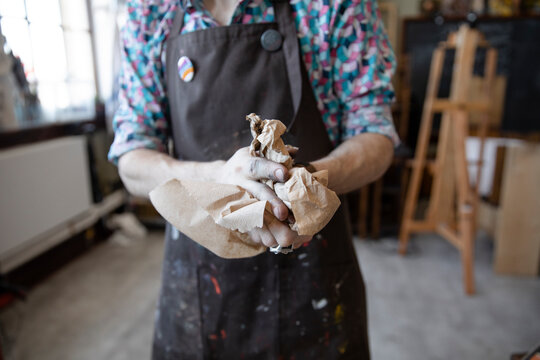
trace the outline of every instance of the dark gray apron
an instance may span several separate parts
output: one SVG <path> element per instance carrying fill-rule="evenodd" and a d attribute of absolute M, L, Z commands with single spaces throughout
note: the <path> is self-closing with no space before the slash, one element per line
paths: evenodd
<path fill-rule="evenodd" d="M 330 223 L 307 245 L 287 255 L 276 255 L 269 252 L 247 259 L 226 260 L 218 257 L 171 227 L 167 228 L 162 284 L 154 336 L 153 359 L 334 359 L 338 358 L 369 359 L 364 286 L 352 243 L 346 206 L 342 205 Z M 170 104 L 171 124 L 176 157 L 183 160 L 208 161 L 228 158 L 238 149 L 249 145 L 251 137 L 245 116 L 253 111 L 265 118 L 279 118 L 290 128 L 285 141 L 300 147 L 297 160 L 312 161 L 329 153 L 332 149 L 299 51 L 295 25 L 289 2 L 274 2 L 277 23 L 269 23 L 216 27 L 180 35 L 183 24 L 184 11 L 179 8 L 167 43 L 166 66 L 167 91 Z M 270 29 L 278 30 L 283 37 L 283 45 L 277 50 L 267 51 L 261 44 L 262 35 Z M 181 56 L 187 56 L 196 68 L 192 82 L 183 82 L 178 75 L 177 62 Z"/>

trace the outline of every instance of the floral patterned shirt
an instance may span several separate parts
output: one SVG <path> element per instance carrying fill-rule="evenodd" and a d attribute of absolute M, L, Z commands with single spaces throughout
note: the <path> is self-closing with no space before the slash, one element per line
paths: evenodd
<path fill-rule="evenodd" d="M 386 135 L 397 145 L 399 141 L 392 120 L 390 105 L 394 97 L 391 81 L 391 77 L 395 69 L 395 58 L 384 29 L 375 0 L 291 0 L 300 47 L 318 106 L 331 141 L 336 145 L 355 135 L 368 132 Z M 113 120 L 115 138 L 109 152 L 109 159 L 116 164 L 121 155 L 133 149 L 147 148 L 165 152 L 169 135 L 168 122 L 168 105 L 164 81 L 166 40 L 170 31 L 178 7 L 182 6 L 185 11 L 183 33 L 219 26 L 202 4 L 202 0 L 127 0 L 128 17 L 122 31 L 122 63 L 120 80 L 119 107 Z M 274 11 L 271 0 L 239 0 L 230 22 L 232 24 L 245 24 L 274 21 Z"/>

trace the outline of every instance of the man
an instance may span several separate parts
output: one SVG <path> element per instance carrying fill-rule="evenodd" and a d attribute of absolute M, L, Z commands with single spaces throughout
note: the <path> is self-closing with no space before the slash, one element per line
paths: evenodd
<path fill-rule="evenodd" d="M 201 180 L 240 185 L 259 199 L 270 201 L 274 217 L 266 217 L 264 227 L 250 232 L 252 240 L 267 246 L 294 246 L 297 250 L 287 255 L 275 255 L 268 252 L 249 259 L 227 260 L 219 258 L 174 229 L 167 229 L 162 289 L 157 314 L 153 353 L 154 359 L 203 358 L 311 359 L 316 358 L 369 358 L 364 288 L 351 240 L 346 211 L 342 206 L 325 229 L 312 239 L 299 236 L 285 224 L 289 211 L 271 190 L 257 180 L 268 179 L 283 182 L 288 178 L 287 168 L 265 159 L 250 157 L 246 147 L 252 139 L 244 116 L 254 111 L 263 117 L 281 119 L 289 128 L 285 141 L 300 147 L 295 159 L 310 163 L 315 170 L 329 170 L 329 187 L 340 194 L 356 189 L 380 176 L 389 166 L 397 139 L 392 123 L 389 105 L 393 96 L 390 81 L 395 62 L 374 1 L 248 1 L 164 1 L 128 4 L 129 19 L 124 32 L 124 59 L 120 108 L 115 118 L 115 139 L 108 157 L 118 163 L 120 174 L 128 191 L 144 197 L 156 186 L 172 178 Z M 174 141 L 173 157 L 166 153 L 169 136 Z"/>

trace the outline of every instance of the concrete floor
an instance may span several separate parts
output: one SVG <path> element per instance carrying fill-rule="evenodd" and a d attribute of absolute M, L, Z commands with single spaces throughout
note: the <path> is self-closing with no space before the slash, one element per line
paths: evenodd
<path fill-rule="evenodd" d="M 526 352 L 540 342 L 540 279 L 497 276 L 492 271 L 493 242 L 485 237 L 478 237 L 476 244 L 476 296 L 467 296 L 463 293 L 461 266 L 458 252 L 449 243 L 435 236 L 420 236 L 412 239 L 407 257 L 397 256 L 397 239 L 385 239 L 375 242 L 357 241 L 355 244 L 368 289 L 368 306 L 371 336 L 372 353 L 375 360 L 384 359 L 416 360 L 421 359 L 510 359 L 510 354 Z"/>
<path fill-rule="evenodd" d="M 450 245 L 435 237 L 426 236 L 413 239 L 408 257 L 402 258 L 396 254 L 396 239 L 355 242 L 368 288 L 369 316 L 373 359 L 508 359 L 512 352 L 524 352 L 540 341 L 540 280 L 494 276 L 491 269 L 492 243 L 486 239 L 477 240 L 476 270 L 478 295 L 466 297 L 462 290 L 460 266 L 458 254 Z M 149 359 L 154 308 L 158 293 L 162 251 L 162 233 L 152 233 L 147 239 L 130 239 L 117 232 L 109 241 L 76 260 L 49 278 L 31 292 L 28 301 L 0 313 L 1 330 L 9 353 L 6 360 L 39 360 Z"/>

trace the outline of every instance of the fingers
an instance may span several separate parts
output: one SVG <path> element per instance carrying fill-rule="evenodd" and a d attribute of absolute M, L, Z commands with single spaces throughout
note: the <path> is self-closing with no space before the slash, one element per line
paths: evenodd
<path fill-rule="evenodd" d="M 264 222 L 264 227 L 251 230 L 249 234 L 254 242 L 263 244 L 268 247 L 273 247 L 279 244 L 283 247 L 288 247 L 292 245 L 295 250 L 305 243 L 310 241 L 313 237 L 309 236 L 300 236 L 287 225 L 278 220 L 269 213 L 265 213 Z"/>
<path fill-rule="evenodd" d="M 279 182 L 283 182 L 287 180 L 289 176 L 287 168 L 283 165 L 264 158 L 251 156 L 249 152 L 249 148 L 245 147 L 238 150 L 227 163 L 232 168 L 237 172 L 239 172 L 248 179 L 255 180 L 270 179 Z"/>
<path fill-rule="evenodd" d="M 279 245 L 286 247 L 293 245 L 295 249 L 299 247 L 306 242 L 310 241 L 313 238 L 310 236 L 299 236 L 298 233 L 290 229 L 288 225 L 279 221 L 269 214 L 265 213 L 265 223 L 268 229 L 276 240 Z"/>
<path fill-rule="evenodd" d="M 289 178 L 288 169 L 284 166 L 278 163 L 262 158 L 254 157 L 250 157 L 245 169 L 249 178 L 253 180 L 270 179 L 274 181 L 280 182 L 284 182 Z"/>
<path fill-rule="evenodd" d="M 239 185 L 245 189 L 258 199 L 263 201 L 267 201 L 271 204 L 273 213 L 276 218 L 283 221 L 288 218 L 289 212 L 287 207 L 267 185 L 254 181 L 247 180 L 240 183 Z"/>
<path fill-rule="evenodd" d="M 249 152 L 249 148 L 245 147 L 237 151 L 227 162 L 224 167 L 224 170 L 220 171 L 218 182 L 235 184 L 244 188 L 259 200 L 268 201 L 272 207 L 272 211 L 276 218 L 283 221 L 287 219 L 289 212 L 286 206 L 269 187 L 264 184 L 258 182 L 258 180 L 264 180 L 268 179 L 279 182 L 283 182 L 287 180 L 289 176 L 288 169 L 283 165 L 263 158 L 251 156 Z"/>
<path fill-rule="evenodd" d="M 278 220 L 273 216 L 265 212 L 265 217 L 264 222 L 268 229 L 276 240 L 278 244 L 284 247 L 292 245 L 294 241 L 297 236 L 296 232 L 292 231 L 289 226 L 283 223 Z"/>
<path fill-rule="evenodd" d="M 253 241 L 257 243 L 261 243 L 268 247 L 273 247 L 278 245 L 278 243 L 271 232 L 268 229 L 266 225 L 264 225 L 263 228 L 256 228 L 250 231 L 249 233 Z"/>

